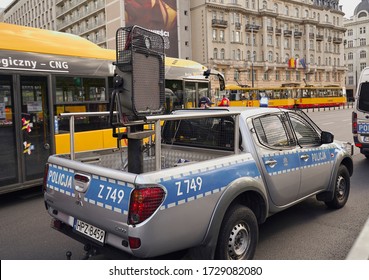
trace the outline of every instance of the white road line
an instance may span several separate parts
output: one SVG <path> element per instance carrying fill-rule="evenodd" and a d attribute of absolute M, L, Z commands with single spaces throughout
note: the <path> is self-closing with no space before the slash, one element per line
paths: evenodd
<path fill-rule="evenodd" d="M 325 123 L 320 124 L 322 125 L 328 125 L 335 124 L 335 122 L 329 122 Z"/>

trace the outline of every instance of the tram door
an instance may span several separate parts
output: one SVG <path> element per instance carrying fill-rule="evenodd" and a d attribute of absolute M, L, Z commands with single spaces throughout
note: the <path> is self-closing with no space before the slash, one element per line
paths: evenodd
<path fill-rule="evenodd" d="M 50 135 L 48 99 L 48 95 L 47 78 L 39 76 L 20 76 L 21 117 L 21 151 L 23 156 L 25 181 L 41 178 L 43 175 L 44 167 L 51 150 L 50 147 Z"/>
<path fill-rule="evenodd" d="M 13 87 L 12 76 L 8 75 L 0 75 L 0 188 L 4 186 L 12 184 L 17 183 L 19 179 L 19 175 L 17 163 L 17 151 L 16 132 L 14 114 L 14 110 Z"/>

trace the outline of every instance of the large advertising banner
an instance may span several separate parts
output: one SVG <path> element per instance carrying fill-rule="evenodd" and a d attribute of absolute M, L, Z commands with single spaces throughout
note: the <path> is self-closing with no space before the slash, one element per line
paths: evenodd
<path fill-rule="evenodd" d="M 178 57 L 178 42 L 177 19 L 177 7 L 176 0 L 124 0 L 125 8 L 125 12 L 126 26 L 138 25 L 164 36 L 165 46 L 165 55 L 173 57 Z"/>

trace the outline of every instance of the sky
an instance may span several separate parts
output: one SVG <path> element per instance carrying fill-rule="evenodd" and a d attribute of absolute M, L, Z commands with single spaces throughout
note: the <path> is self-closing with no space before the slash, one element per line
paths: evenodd
<path fill-rule="evenodd" d="M 4 8 L 12 2 L 14 0 L 0 0 L 0 8 Z"/>
<path fill-rule="evenodd" d="M 346 15 L 345 16 L 346 18 L 350 18 L 353 14 L 355 7 L 362 1 L 360 0 L 339 0 L 341 6 L 342 4 L 343 8 L 343 13 L 344 11 Z M 12 2 L 14 0 L 0 0 L 0 8 L 4 8 Z"/>

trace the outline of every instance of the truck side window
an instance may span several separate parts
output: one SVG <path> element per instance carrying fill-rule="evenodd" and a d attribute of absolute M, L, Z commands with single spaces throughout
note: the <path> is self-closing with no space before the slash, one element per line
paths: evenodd
<path fill-rule="evenodd" d="M 288 148 L 295 147 L 295 142 L 288 130 L 286 121 L 285 120 L 285 116 L 282 114 L 274 114 L 272 115 L 268 115 L 257 118 L 253 120 L 253 124 L 259 141 L 261 144 L 267 146 L 271 148 Z"/>
<path fill-rule="evenodd" d="M 363 111 L 368 112 L 369 110 L 369 83 L 365 82 L 367 83 L 362 83 L 360 87 L 360 94 L 358 98 L 359 98 L 358 103 L 358 109 Z"/>
<path fill-rule="evenodd" d="M 291 113 L 290 116 L 291 123 L 296 135 L 297 139 L 299 145 L 303 147 L 306 146 L 319 146 L 321 143 L 320 136 L 312 126 L 305 120 L 299 116 Z"/>

